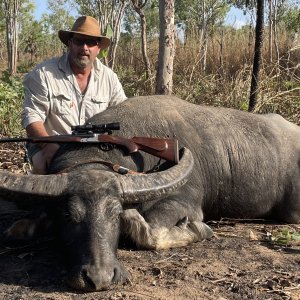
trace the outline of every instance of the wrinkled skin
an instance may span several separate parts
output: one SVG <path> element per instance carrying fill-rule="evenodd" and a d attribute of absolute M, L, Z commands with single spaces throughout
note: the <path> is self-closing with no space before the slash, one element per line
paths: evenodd
<path fill-rule="evenodd" d="M 112 283 L 125 281 L 127 275 L 117 260 L 116 255 L 119 234 L 126 234 L 140 247 L 147 249 L 163 249 L 184 246 L 212 236 L 212 231 L 203 221 L 224 217 L 243 218 L 268 218 L 293 223 L 300 223 L 300 128 L 277 115 L 257 115 L 230 109 L 200 106 L 194 105 L 171 96 L 151 96 L 131 99 L 92 118 L 91 123 L 107 123 L 119 121 L 122 129 L 114 134 L 127 137 L 137 136 L 176 137 L 182 146 L 189 148 L 194 155 L 195 165 L 188 183 L 171 192 L 132 204 L 124 203 L 119 182 L 115 173 L 106 166 L 95 162 L 101 160 L 117 163 L 136 171 L 144 172 L 153 168 L 160 161 L 155 157 L 141 152 L 128 156 L 121 148 L 104 152 L 96 145 L 64 145 L 57 153 L 48 172 L 53 174 L 64 170 L 76 175 L 70 176 L 68 193 L 58 197 L 61 202 L 57 208 L 61 213 L 60 228 L 71 266 L 68 282 L 74 288 L 89 291 L 105 289 Z M 97 175 L 87 170 L 101 170 Z M 160 170 L 168 168 L 162 164 Z"/>
<path fill-rule="evenodd" d="M 118 180 L 116 174 L 105 165 L 92 163 L 70 170 L 70 179 L 68 193 L 63 200 L 61 205 L 57 207 L 56 215 L 61 215 L 59 227 L 63 243 L 69 262 L 70 270 L 67 281 L 69 285 L 76 289 L 88 291 L 102 290 L 108 288 L 111 283 L 117 283 L 126 281 L 128 275 L 116 258 L 116 252 L 119 239 L 120 229 L 120 219 L 123 214 L 122 198 L 126 197 L 123 192 L 124 186 L 131 185 L 127 178 L 123 181 Z M 158 191 L 154 191 L 156 201 L 163 196 L 168 188 L 163 189 L 162 196 Z M 134 198 L 136 194 L 136 190 L 129 187 L 128 197 Z M 143 175 L 135 175 L 132 180 L 135 184 Z M 137 185 L 142 188 L 142 193 L 147 198 L 148 193 L 144 193 L 143 183 Z M 160 181 L 155 173 L 154 175 L 157 186 L 160 186 Z M 126 175 L 117 175 L 123 179 Z M 148 179 L 150 175 L 144 175 Z M 166 167 L 171 165 L 167 162 Z M 121 228 L 126 226 L 122 224 Z"/>
<path fill-rule="evenodd" d="M 118 198 L 117 190 L 114 184 L 103 176 L 103 184 L 101 187 L 92 175 L 84 178 L 76 179 L 75 185 L 79 182 L 82 187 L 67 199 L 62 205 L 63 207 L 58 211 L 63 213 L 60 226 L 69 267 L 68 284 L 76 289 L 91 291 L 99 290 L 108 288 L 111 283 L 123 282 L 127 278 L 127 274 L 118 261 L 116 257 L 116 252 L 119 238 L 120 214 L 122 211 L 122 206 Z"/>

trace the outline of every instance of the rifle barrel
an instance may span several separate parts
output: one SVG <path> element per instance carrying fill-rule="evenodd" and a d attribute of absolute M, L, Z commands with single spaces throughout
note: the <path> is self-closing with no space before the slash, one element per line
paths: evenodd
<path fill-rule="evenodd" d="M 175 139 L 161 138 L 141 137 L 125 138 L 120 136 L 116 136 L 107 134 L 96 134 L 90 133 L 92 134 L 64 135 L 49 136 L 35 137 L 24 137 L 4 138 L 0 138 L 0 143 L 11 142 L 19 142 L 42 143 L 109 143 L 127 148 L 128 153 L 138 152 L 139 150 L 164 159 L 172 162 L 178 163 L 179 159 L 178 141 Z"/>
<path fill-rule="evenodd" d="M 23 137 L 16 137 L 12 138 L 0 138 L 0 143 L 13 142 L 28 142 L 32 139 L 31 138 Z"/>

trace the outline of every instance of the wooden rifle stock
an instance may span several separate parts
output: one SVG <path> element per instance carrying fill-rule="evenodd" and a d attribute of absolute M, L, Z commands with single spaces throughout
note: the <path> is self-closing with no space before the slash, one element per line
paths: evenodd
<path fill-rule="evenodd" d="M 0 138 L 0 143 L 9 142 L 19 142 L 42 143 L 107 143 L 121 146 L 127 149 L 129 153 L 133 153 L 139 151 L 139 150 L 150 154 L 163 159 L 177 163 L 178 163 L 179 159 L 178 141 L 176 139 L 164 138 L 141 137 L 125 138 L 124 137 L 107 134 L 98 134 L 90 133 L 92 134 L 72 135 L 57 135 L 53 136 L 31 137 L 7 138 Z"/>
<path fill-rule="evenodd" d="M 99 142 L 109 143 L 125 147 L 129 153 L 133 153 L 139 151 L 139 150 L 161 158 L 170 161 L 172 161 L 178 164 L 179 158 L 178 141 L 175 139 L 163 138 L 141 137 L 125 138 L 118 136 L 101 134 L 98 137 Z"/>

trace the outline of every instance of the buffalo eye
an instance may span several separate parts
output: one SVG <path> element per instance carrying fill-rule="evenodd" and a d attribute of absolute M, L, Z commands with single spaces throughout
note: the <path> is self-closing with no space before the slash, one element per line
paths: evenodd
<path fill-rule="evenodd" d="M 86 214 L 86 208 L 84 204 L 78 196 L 72 196 L 68 202 L 64 211 L 64 217 L 67 222 L 78 223 L 82 222 L 85 218 Z"/>

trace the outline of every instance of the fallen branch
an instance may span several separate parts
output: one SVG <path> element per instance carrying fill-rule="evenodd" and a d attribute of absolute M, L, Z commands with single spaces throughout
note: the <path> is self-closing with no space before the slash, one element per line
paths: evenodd
<path fill-rule="evenodd" d="M 177 255 L 179 253 L 175 253 L 170 256 L 164 259 L 160 260 L 156 262 L 155 263 L 155 264 L 163 262 L 168 260 Z"/>

